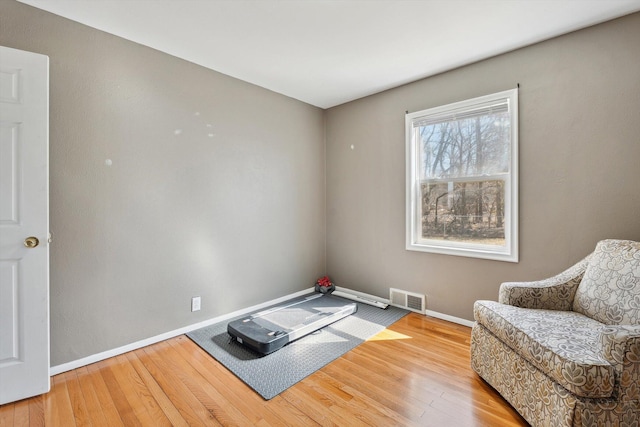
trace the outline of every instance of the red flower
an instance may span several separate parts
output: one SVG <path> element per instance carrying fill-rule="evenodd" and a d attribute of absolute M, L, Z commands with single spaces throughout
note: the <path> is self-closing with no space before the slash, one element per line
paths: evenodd
<path fill-rule="evenodd" d="M 325 287 L 329 287 L 332 285 L 331 281 L 328 276 L 324 276 L 324 277 L 319 278 L 316 283 L 320 286 Z"/>

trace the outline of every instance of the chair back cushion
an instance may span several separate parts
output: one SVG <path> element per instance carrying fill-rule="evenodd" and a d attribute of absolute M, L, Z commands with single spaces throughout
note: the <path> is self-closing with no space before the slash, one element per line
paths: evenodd
<path fill-rule="evenodd" d="M 625 240 L 604 240 L 598 243 L 586 269 L 584 276 L 577 289 L 573 304 L 573 310 L 605 324 L 610 325 L 630 324 L 635 325 L 640 324 L 640 242 Z"/>

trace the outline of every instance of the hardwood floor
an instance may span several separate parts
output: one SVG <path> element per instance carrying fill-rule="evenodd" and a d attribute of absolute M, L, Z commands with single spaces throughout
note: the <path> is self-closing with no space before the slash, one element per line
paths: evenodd
<path fill-rule="evenodd" d="M 181 426 L 194 425 L 217 426 L 365 426 L 527 426 L 526 422 L 493 390 L 471 370 L 469 359 L 470 328 L 411 313 L 379 334 L 269 401 L 263 399 L 184 335 L 53 377 L 51 390 L 48 394 L 0 406 L 0 426 Z"/>

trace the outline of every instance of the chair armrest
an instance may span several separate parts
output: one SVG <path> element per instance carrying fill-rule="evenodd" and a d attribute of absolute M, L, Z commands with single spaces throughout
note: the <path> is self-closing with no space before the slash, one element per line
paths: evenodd
<path fill-rule="evenodd" d="M 616 386 L 619 387 L 618 392 L 619 399 L 623 401 L 634 401 L 636 405 L 640 399 L 640 353 L 640 325 L 611 325 L 604 328 L 600 334 L 600 342 L 602 346 L 602 357 L 613 365 L 616 372 Z"/>
<path fill-rule="evenodd" d="M 501 284 L 499 292 L 499 302 L 505 304 L 525 308 L 544 309 L 566 311 L 571 311 L 576 290 L 581 281 L 591 256 L 590 255 L 563 272 L 553 277 L 543 280 L 528 282 L 506 282 Z"/>
<path fill-rule="evenodd" d="M 615 365 L 620 365 L 624 363 L 626 359 L 630 359 L 629 361 L 640 364 L 640 325 L 607 325 L 600 333 L 600 342 L 602 346 L 602 352 L 605 359 Z"/>

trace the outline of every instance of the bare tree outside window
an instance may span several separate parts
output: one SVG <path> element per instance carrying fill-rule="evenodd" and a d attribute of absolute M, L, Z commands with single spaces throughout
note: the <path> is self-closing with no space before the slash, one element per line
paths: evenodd
<path fill-rule="evenodd" d="M 509 142 L 510 128 L 508 111 L 422 126 L 417 129 L 420 136 L 422 171 L 421 188 L 422 237 L 430 239 L 440 239 L 505 246 L 504 220 L 504 183 L 501 176 L 509 173 Z"/>

